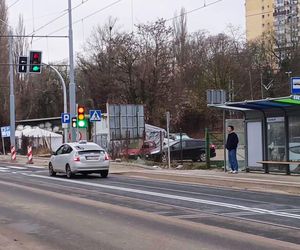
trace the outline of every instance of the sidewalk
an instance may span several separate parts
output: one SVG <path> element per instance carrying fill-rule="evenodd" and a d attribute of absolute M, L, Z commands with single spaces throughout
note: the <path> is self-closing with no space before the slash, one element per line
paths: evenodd
<path fill-rule="evenodd" d="M 239 174 L 233 174 L 225 173 L 219 169 L 205 170 L 185 170 L 163 169 L 155 168 L 139 164 L 135 164 L 124 162 L 116 163 L 118 162 L 111 162 L 110 173 L 131 177 L 146 178 L 164 181 L 173 181 L 183 183 L 207 185 L 219 187 L 237 188 L 237 189 L 269 192 L 274 193 L 283 193 L 287 194 L 300 195 L 300 175 L 290 175 L 290 176 L 283 174 L 264 174 L 263 172 L 251 173 L 240 172 Z M 24 156 L 17 156 L 17 162 L 13 163 L 10 160 L 10 156 L 6 156 L 0 155 L 0 162 L 6 162 L 10 164 L 23 165 L 27 163 L 27 158 Z M 48 167 L 49 158 L 39 157 L 33 157 L 34 165 Z"/>

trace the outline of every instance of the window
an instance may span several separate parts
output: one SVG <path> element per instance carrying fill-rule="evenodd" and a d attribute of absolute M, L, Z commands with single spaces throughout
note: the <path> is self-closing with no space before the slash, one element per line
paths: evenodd
<path fill-rule="evenodd" d="M 56 151 L 56 155 L 59 155 L 63 153 L 64 145 L 63 145 Z"/>
<path fill-rule="evenodd" d="M 262 15 L 263 20 L 265 16 L 266 15 Z"/>
<path fill-rule="evenodd" d="M 99 154 L 104 155 L 105 153 L 104 151 L 100 150 L 87 150 L 83 151 L 79 151 L 78 154 L 81 155 L 88 155 L 92 154 L 99 155 Z"/>
<path fill-rule="evenodd" d="M 68 154 L 72 152 L 73 151 L 71 147 L 68 145 L 64 145 L 62 152 L 62 154 Z"/>

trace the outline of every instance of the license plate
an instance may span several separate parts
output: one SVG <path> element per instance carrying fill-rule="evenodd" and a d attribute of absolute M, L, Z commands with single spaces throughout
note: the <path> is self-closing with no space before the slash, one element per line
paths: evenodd
<path fill-rule="evenodd" d="M 100 158 L 96 156 L 87 156 L 86 159 L 89 160 L 97 160 Z"/>

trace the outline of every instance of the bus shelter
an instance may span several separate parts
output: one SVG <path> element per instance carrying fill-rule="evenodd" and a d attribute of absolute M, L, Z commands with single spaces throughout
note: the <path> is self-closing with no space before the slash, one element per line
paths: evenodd
<path fill-rule="evenodd" d="M 270 171 L 286 171 L 287 174 L 291 173 L 300 173 L 300 101 L 293 96 L 288 97 L 274 98 L 236 102 L 228 102 L 224 104 L 214 104 L 208 105 L 209 107 L 234 112 L 242 112 L 244 119 L 244 131 L 245 151 L 245 167 L 247 171 L 254 170 L 263 170 L 267 173 Z"/>

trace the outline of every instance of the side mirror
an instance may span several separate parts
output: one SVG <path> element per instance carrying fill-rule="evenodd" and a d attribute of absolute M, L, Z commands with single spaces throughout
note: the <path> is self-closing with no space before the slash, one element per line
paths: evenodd
<path fill-rule="evenodd" d="M 57 155 L 57 153 L 53 151 L 52 150 L 52 155 Z"/>

